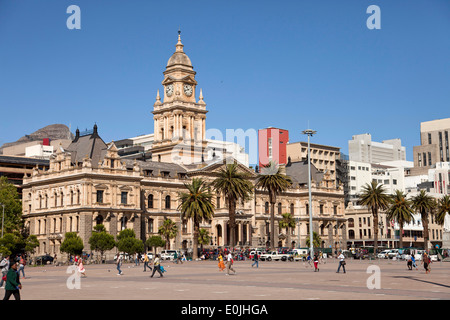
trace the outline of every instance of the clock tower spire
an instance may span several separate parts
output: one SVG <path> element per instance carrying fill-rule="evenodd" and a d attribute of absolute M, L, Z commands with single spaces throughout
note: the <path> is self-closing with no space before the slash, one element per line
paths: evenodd
<path fill-rule="evenodd" d="M 203 94 L 196 103 L 195 97 L 197 82 L 195 78 L 196 73 L 193 68 L 191 61 L 184 51 L 184 46 L 181 41 L 181 32 L 179 29 L 178 34 L 178 41 L 175 47 L 175 51 L 169 59 L 164 72 L 164 78 L 162 82 L 164 89 L 163 102 L 160 101 L 159 94 L 153 108 L 154 122 L 154 141 L 152 149 L 152 158 L 154 161 L 191 163 L 201 163 L 203 150 L 206 146 L 205 136 L 206 104 L 203 100 Z M 181 148 L 183 155 L 178 155 Z"/>

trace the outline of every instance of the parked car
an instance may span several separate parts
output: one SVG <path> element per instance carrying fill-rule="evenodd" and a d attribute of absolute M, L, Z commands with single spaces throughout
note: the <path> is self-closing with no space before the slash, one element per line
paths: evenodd
<path fill-rule="evenodd" d="M 35 261 L 37 265 L 44 265 L 53 263 L 54 258 L 49 255 L 42 255 L 44 256 L 39 256 L 35 258 Z"/>
<path fill-rule="evenodd" d="M 160 254 L 161 260 L 174 260 L 174 259 L 175 251 L 179 257 L 181 253 L 176 250 L 163 250 Z"/>
<path fill-rule="evenodd" d="M 385 250 L 381 251 L 380 253 L 378 253 L 377 257 L 380 259 L 386 259 L 388 258 L 388 254 L 390 250 Z"/>
<path fill-rule="evenodd" d="M 399 250 L 397 249 L 391 249 L 388 254 L 388 257 L 389 259 L 398 258 L 399 254 Z"/>
<path fill-rule="evenodd" d="M 272 261 L 272 260 L 276 261 L 281 260 L 282 256 L 282 254 L 280 254 L 276 251 L 270 251 L 272 252 L 268 252 L 261 255 L 260 258 L 261 261 Z"/>

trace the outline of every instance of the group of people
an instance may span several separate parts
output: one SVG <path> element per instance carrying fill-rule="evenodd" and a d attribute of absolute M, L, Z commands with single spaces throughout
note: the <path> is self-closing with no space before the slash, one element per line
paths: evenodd
<path fill-rule="evenodd" d="M 236 274 L 236 272 L 233 267 L 234 259 L 232 254 L 231 251 L 224 251 L 222 254 L 221 250 L 218 254 L 218 261 L 219 271 L 224 271 L 226 268 L 226 275 L 229 275 L 231 270 L 232 272 L 233 270 L 233 274 Z M 225 259 L 226 261 L 226 266 L 225 263 Z"/>
<path fill-rule="evenodd" d="M 430 256 L 425 252 L 423 255 L 422 259 L 422 263 L 424 267 L 426 275 L 427 274 L 431 272 L 431 270 L 430 264 L 432 263 Z M 417 271 L 418 269 L 418 267 L 416 263 L 416 260 L 413 253 L 411 255 L 407 261 L 407 264 L 408 270 L 412 270 L 414 267 Z"/>
<path fill-rule="evenodd" d="M 144 270 L 142 271 L 146 272 L 147 267 L 152 273 L 150 277 L 152 278 L 157 271 L 162 278 L 165 271 L 164 267 L 161 264 L 161 258 L 159 254 L 156 255 L 154 260 L 153 261 L 153 269 L 150 265 L 150 260 L 147 254 L 145 254 L 144 257 Z M 116 263 L 116 267 L 118 271 L 118 275 L 123 275 L 123 270 L 122 272 L 121 267 L 123 263 L 123 255 L 118 253 Z M 135 266 L 139 265 L 137 261 Z"/>
<path fill-rule="evenodd" d="M 22 285 L 20 281 L 20 272 L 25 280 L 25 274 L 24 269 L 26 262 L 24 255 L 20 254 L 13 259 L 10 259 L 10 256 L 4 257 L 0 263 L 0 267 L 2 272 L 2 276 L 0 282 L 0 288 L 5 288 L 5 295 L 3 300 L 9 300 L 12 294 L 16 300 L 20 300 L 20 290 L 22 289 Z"/>

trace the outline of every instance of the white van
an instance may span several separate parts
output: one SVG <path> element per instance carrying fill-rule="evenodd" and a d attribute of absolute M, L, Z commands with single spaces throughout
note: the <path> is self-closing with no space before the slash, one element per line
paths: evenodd
<path fill-rule="evenodd" d="M 163 250 L 160 254 L 161 260 L 174 260 L 174 256 L 176 252 L 178 257 L 179 255 L 180 257 L 180 252 L 176 250 Z"/>

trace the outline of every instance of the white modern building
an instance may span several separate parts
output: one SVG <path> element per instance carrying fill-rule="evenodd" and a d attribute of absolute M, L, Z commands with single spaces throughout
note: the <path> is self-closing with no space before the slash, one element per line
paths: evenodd
<path fill-rule="evenodd" d="M 45 145 L 40 144 L 31 146 L 25 148 L 25 157 L 29 157 L 41 159 L 50 159 L 50 157 L 54 152 L 54 147 L 50 145 Z"/>
<path fill-rule="evenodd" d="M 352 136 L 352 140 L 349 140 L 348 144 L 349 154 L 349 160 L 350 160 L 368 163 L 378 163 L 387 161 L 406 160 L 406 148 L 401 145 L 401 139 L 396 139 L 386 140 L 379 142 L 372 141 L 372 137 L 369 133 Z"/>
<path fill-rule="evenodd" d="M 386 190 L 389 194 L 394 194 L 397 189 L 405 192 L 405 171 L 413 166 L 413 162 L 405 161 L 389 161 L 378 164 L 354 161 L 350 160 L 348 164 L 349 194 L 348 200 L 352 202 L 353 206 L 357 206 L 359 195 L 362 191 L 364 186 L 371 183 L 373 181 L 383 185 Z"/>

